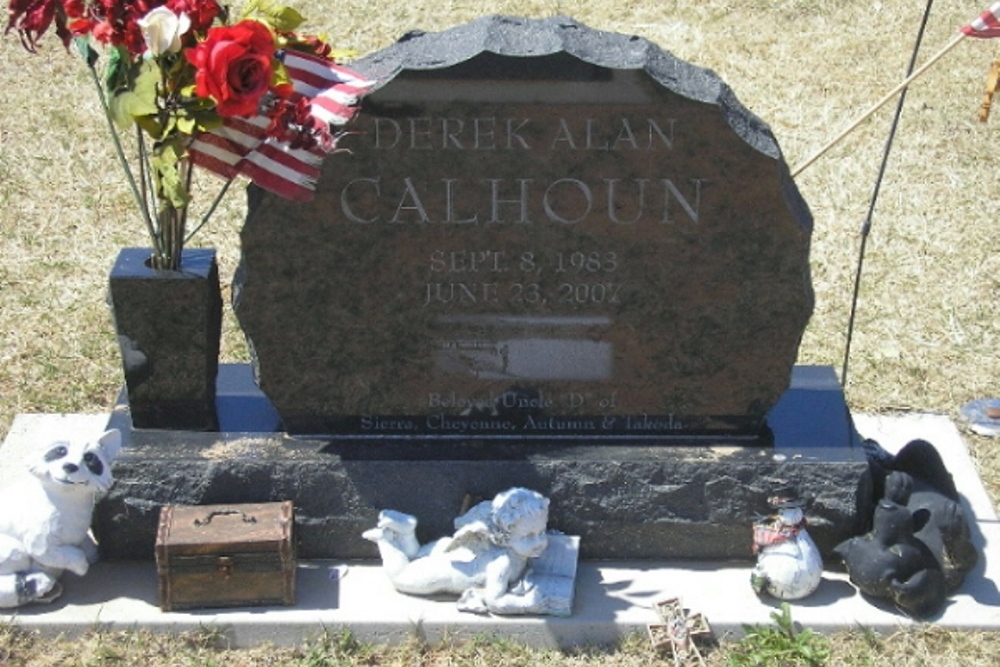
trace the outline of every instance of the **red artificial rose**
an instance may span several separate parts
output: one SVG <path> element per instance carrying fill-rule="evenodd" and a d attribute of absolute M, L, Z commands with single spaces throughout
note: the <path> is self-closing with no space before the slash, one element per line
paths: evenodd
<path fill-rule="evenodd" d="M 209 29 L 217 17 L 223 14 L 223 9 L 216 0 L 167 0 L 165 6 L 172 10 L 175 14 L 186 13 L 191 21 L 191 29 L 195 32 L 202 32 Z"/>
<path fill-rule="evenodd" d="M 268 91 L 273 77 L 274 39 L 269 29 L 261 23 L 253 20 L 244 20 L 232 26 L 216 27 L 209 30 L 204 41 L 195 48 L 185 52 L 186 59 L 196 68 L 196 94 L 202 97 L 210 97 L 216 101 L 216 110 L 221 117 L 252 116 L 257 112 L 261 97 Z"/>
<path fill-rule="evenodd" d="M 34 51 L 38 40 L 48 29 L 52 23 L 56 22 L 56 32 L 68 49 L 71 39 L 67 24 L 65 12 L 59 0 L 11 0 L 8 6 L 8 16 L 9 20 L 5 34 L 15 30 L 19 35 L 22 43 L 28 51 Z"/>
<path fill-rule="evenodd" d="M 137 21 L 147 14 L 151 9 L 162 4 L 163 0 L 64 0 L 63 6 L 70 21 L 69 32 L 76 36 L 92 35 L 99 43 L 117 46 L 124 46 L 131 56 L 139 56 L 144 52 L 146 47 L 142 33 Z"/>
<path fill-rule="evenodd" d="M 69 29 L 72 35 L 77 37 L 90 35 L 95 25 L 91 12 L 89 12 L 84 0 L 67 0 L 63 3 L 69 22 Z"/>

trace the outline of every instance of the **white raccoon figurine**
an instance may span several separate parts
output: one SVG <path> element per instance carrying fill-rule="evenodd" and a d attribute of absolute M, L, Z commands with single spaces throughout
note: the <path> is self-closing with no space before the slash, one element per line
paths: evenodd
<path fill-rule="evenodd" d="M 55 442 L 46 450 L 30 458 L 27 465 L 31 476 L 0 490 L 0 608 L 11 608 L 34 602 L 51 602 L 63 592 L 57 579 L 65 569 L 81 576 L 86 574 L 90 563 L 96 561 L 97 551 L 89 533 L 95 502 L 112 486 L 111 464 L 121 449 L 121 436 L 119 430 L 108 430 L 95 441 L 88 439 Z"/>

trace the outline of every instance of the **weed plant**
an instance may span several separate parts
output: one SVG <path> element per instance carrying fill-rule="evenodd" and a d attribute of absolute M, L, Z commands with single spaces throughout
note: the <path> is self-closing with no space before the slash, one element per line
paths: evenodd
<path fill-rule="evenodd" d="M 750 625 L 744 626 L 745 636 L 730 647 L 727 663 L 728 667 L 821 667 L 827 663 L 831 654 L 829 639 L 810 630 L 797 628 L 792 619 L 790 606 L 786 603 L 782 603 L 779 611 L 772 612 L 771 616 L 775 624 L 770 626 Z"/>

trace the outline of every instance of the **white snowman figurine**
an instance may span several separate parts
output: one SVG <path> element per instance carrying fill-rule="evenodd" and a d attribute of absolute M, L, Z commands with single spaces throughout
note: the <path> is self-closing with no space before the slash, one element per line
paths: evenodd
<path fill-rule="evenodd" d="M 754 522 L 754 541 L 753 550 L 757 557 L 757 563 L 751 575 L 751 585 L 758 594 L 767 594 L 781 600 L 796 600 L 806 597 L 816 590 L 821 580 L 823 564 L 819 550 L 805 529 L 806 522 L 803 510 L 806 504 L 793 488 L 785 487 L 768 500 L 775 513 Z"/>

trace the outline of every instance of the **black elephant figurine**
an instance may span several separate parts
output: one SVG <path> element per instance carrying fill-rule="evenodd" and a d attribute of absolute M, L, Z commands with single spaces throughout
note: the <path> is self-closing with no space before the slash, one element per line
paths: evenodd
<path fill-rule="evenodd" d="M 902 612 L 914 617 L 923 618 L 932 615 L 940 608 L 947 596 L 946 580 L 939 564 L 929 547 L 915 537 L 918 522 L 928 519 L 928 514 L 922 510 L 916 518 L 906 507 L 889 500 L 881 500 L 875 509 L 872 530 L 865 535 L 852 538 L 838 545 L 834 550 L 844 561 L 852 583 L 864 593 L 873 597 L 890 599 Z"/>
<path fill-rule="evenodd" d="M 967 573 L 978 562 L 978 553 L 971 539 L 971 532 L 953 480 L 936 449 L 924 440 L 913 440 L 894 457 L 883 452 L 871 457 L 874 480 L 883 497 L 874 510 L 871 530 L 868 534 L 845 541 L 833 550 L 843 558 L 852 582 L 865 594 L 890 600 L 904 613 L 919 618 L 931 616 L 940 609 L 949 594 L 958 589 Z M 877 443 L 865 444 L 869 451 L 876 451 Z"/>
<path fill-rule="evenodd" d="M 965 574 L 978 563 L 978 553 L 971 539 L 970 527 L 953 480 L 936 449 L 927 441 L 915 440 L 905 446 L 893 460 L 890 471 L 885 479 L 884 497 L 906 507 L 914 514 L 926 512 L 929 516 L 916 527 L 915 537 L 928 546 L 941 567 L 950 593 L 961 587 Z"/>

